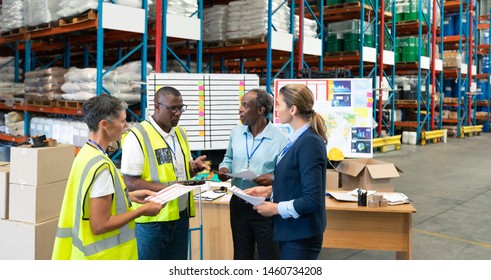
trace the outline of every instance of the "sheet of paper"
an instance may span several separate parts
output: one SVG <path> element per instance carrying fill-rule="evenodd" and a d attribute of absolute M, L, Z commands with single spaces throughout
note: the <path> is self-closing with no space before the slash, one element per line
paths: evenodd
<path fill-rule="evenodd" d="M 254 172 L 250 170 L 246 170 L 246 171 L 235 173 L 226 173 L 227 176 L 233 177 L 240 178 L 248 180 L 253 180 L 257 178 L 259 176 L 254 173 Z"/>
<path fill-rule="evenodd" d="M 358 201 L 358 197 L 354 195 L 353 195 L 349 192 L 340 192 L 330 191 L 327 193 L 336 199 L 336 200 L 341 201 L 357 202 Z"/>
<path fill-rule="evenodd" d="M 251 196 L 247 194 L 242 190 L 234 186 L 232 186 L 229 190 L 234 194 L 236 195 L 242 199 L 255 206 L 264 203 L 265 199 L 266 198 L 262 197 Z"/>
<path fill-rule="evenodd" d="M 220 197 L 225 195 L 227 193 L 217 193 L 212 190 L 208 190 L 206 191 L 201 193 L 201 198 L 202 200 L 211 201 L 216 199 Z M 199 194 L 196 194 L 195 197 L 196 200 L 200 199 L 199 198 Z"/>
<path fill-rule="evenodd" d="M 156 193 L 155 195 L 145 198 L 145 200 L 151 201 L 163 204 L 168 202 L 181 196 L 201 186 L 197 185 L 191 186 L 186 186 L 179 184 L 174 184 L 172 185 L 167 187 Z"/>

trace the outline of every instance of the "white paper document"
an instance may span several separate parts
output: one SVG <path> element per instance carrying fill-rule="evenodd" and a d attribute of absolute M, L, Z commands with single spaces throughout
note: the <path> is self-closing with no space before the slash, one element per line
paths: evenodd
<path fill-rule="evenodd" d="M 257 178 L 259 176 L 254 173 L 254 172 L 250 170 L 246 170 L 246 171 L 235 173 L 226 173 L 225 175 L 229 176 L 230 177 L 240 178 L 248 180 L 253 180 Z"/>
<path fill-rule="evenodd" d="M 236 195 L 242 199 L 255 206 L 264 203 L 265 199 L 266 198 L 262 197 L 252 196 L 247 194 L 242 190 L 234 186 L 232 186 L 229 190 L 235 195 Z"/>
<path fill-rule="evenodd" d="M 398 205 L 403 204 L 410 203 L 410 201 L 408 197 L 404 194 L 399 192 L 381 192 L 379 193 L 383 194 L 384 199 L 388 200 L 389 201 L 388 204 L 391 205 Z"/>
<path fill-rule="evenodd" d="M 151 201 L 163 204 L 175 199 L 199 187 L 199 185 L 190 186 L 186 186 L 179 184 L 176 183 L 163 189 L 155 194 L 155 195 L 145 198 L 145 200 L 150 201 Z"/>
<path fill-rule="evenodd" d="M 201 199 L 207 201 L 211 201 L 216 199 L 220 197 L 225 195 L 227 193 L 221 192 L 223 193 L 217 193 L 212 190 L 208 190 L 201 193 Z M 195 200 L 198 200 L 200 195 L 198 194 L 195 195 Z"/>
<path fill-rule="evenodd" d="M 353 195 L 349 192 L 343 192 L 329 191 L 328 194 L 337 200 L 340 201 L 356 202 L 358 201 L 358 197 L 354 195 Z"/>

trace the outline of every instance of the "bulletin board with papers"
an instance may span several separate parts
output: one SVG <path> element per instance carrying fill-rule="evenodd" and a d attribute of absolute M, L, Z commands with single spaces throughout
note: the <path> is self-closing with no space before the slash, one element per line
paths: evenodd
<path fill-rule="evenodd" d="M 154 97 L 155 93 L 160 87 L 167 86 L 172 86 L 182 93 L 183 103 L 187 105 L 187 109 L 180 118 L 179 125 L 186 129 L 191 151 L 227 149 L 231 128 L 240 123 L 238 112 L 241 98 L 246 92 L 259 87 L 259 76 L 252 74 L 214 74 L 202 73 L 198 74 L 180 73 L 151 73 L 147 78 L 147 98 L 148 102 L 147 107 L 148 116 L 152 115 L 154 110 Z"/>
<path fill-rule="evenodd" d="M 354 158 L 373 158 L 372 139 L 372 118 L 373 102 L 372 79 L 358 78 L 360 79 L 279 79 L 275 80 L 274 92 L 276 101 L 280 88 L 288 84 L 304 84 L 313 92 L 315 101 L 314 106 L 314 110 L 322 116 L 326 122 L 328 142 L 327 151 L 334 147 L 341 149 L 345 157 Z M 274 123 L 276 124 L 288 133 L 292 131 L 290 125 L 281 125 L 277 113 L 274 111 Z"/>

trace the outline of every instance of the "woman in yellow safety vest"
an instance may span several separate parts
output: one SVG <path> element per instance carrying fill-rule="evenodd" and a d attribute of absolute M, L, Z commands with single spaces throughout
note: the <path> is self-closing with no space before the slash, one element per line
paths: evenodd
<path fill-rule="evenodd" d="M 134 219 L 143 216 L 154 216 L 158 214 L 164 205 L 153 202 L 144 203 L 144 198 L 154 193 L 145 189 L 128 193 L 121 174 L 106 153 L 110 142 L 119 140 L 127 127 L 126 116 L 127 105 L 124 101 L 106 94 L 101 94 L 86 101 L 83 106 L 84 120 L 89 128 L 89 139 L 79 152 L 74 161 L 69 177 L 60 215 L 52 258 L 65 260 L 70 259 L 138 259 Z M 131 201 L 145 204 L 137 209 L 132 209 Z"/>

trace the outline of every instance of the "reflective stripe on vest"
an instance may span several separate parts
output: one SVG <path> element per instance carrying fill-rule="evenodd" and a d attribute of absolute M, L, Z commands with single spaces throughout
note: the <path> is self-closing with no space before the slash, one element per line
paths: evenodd
<path fill-rule="evenodd" d="M 80 250 L 86 257 L 117 246 L 125 242 L 127 242 L 135 238 L 135 231 L 131 229 L 128 224 L 126 224 L 120 228 L 120 234 L 84 246 L 82 241 L 79 237 L 80 230 L 82 197 L 83 185 L 91 168 L 98 162 L 105 159 L 105 157 L 101 155 L 90 160 L 85 167 L 82 174 L 76 204 L 76 213 L 74 223 L 74 228 L 58 228 L 56 235 L 59 238 L 72 238 L 72 242 L 73 246 Z M 117 215 L 126 213 L 126 201 L 125 196 L 126 194 L 123 190 L 122 184 L 118 175 L 116 173 L 115 180 L 115 193 L 114 193 L 116 204 Z"/>
<path fill-rule="evenodd" d="M 149 164 L 150 173 L 151 181 L 160 183 L 160 180 L 157 168 L 157 160 L 155 154 L 152 150 L 152 146 L 150 142 L 150 139 L 144 127 L 139 123 L 134 127 L 141 133 L 144 142 L 144 146 L 145 146 L 147 150 L 147 154 L 149 158 L 148 162 Z"/>

